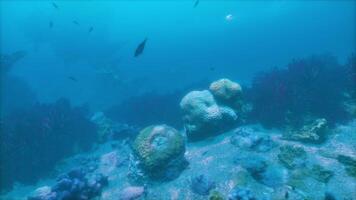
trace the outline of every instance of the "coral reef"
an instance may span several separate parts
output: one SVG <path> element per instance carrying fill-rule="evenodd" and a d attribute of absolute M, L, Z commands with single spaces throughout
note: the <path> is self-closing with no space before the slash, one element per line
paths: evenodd
<path fill-rule="evenodd" d="M 348 86 L 349 82 L 345 77 L 347 77 L 348 71 L 338 63 L 335 57 L 328 55 L 321 55 L 317 56 L 313 56 L 291 62 L 286 68 L 280 69 L 274 69 L 260 74 L 254 78 L 252 85 L 248 93 L 248 99 L 253 103 L 253 110 L 250 117 L 268 127 L 282 127 L 287 124 L 296 127 L 300 127 L 304 125 L 305 116 L 311 116 L 317 118 L 324 118 L 332 125 L 338 122 L 344 121 L 350 117 L 343 107 L 343 103 L 345 99 L 344 93 L 349 90 Z"/>
<path fill-rule="evenodd" d="M 176 177 L 180 174 L 181 170 L 185 168 L 187 163 L 184 157 L 185 149 L 185 143 L 184 138 L 178 131 L 173 128 L 166 125 L 156 125 L 147 127 L 141 131 L 135 140 L 133 145 L 133 149 L 139 161 L 139 165 L 141 166 L 144 171 L 146 175 L 153 179 L 171 179 Z"/>
<path fill-rule="evenodd" d="M 281 163 L 287 168 L 289 169 L 293 169 L 304 164 L 307 155 L 306 153 L 302 147 L 287 145 L 280 147 L 280 153 L 278 154 L 278 158 Z"/>
<path fill-rule="evenodd" d="M 79 150 L 89 150 L 97 137 L 95 125 L 86 118 L 87 110 L 85 107 L 72 107 L 67 99 L 62 99 L 53 104 L 37 104 L 24 110 L 13 113 L 3 119 L 1 126 L 0 154 L 1 164 L 0 168 L 1 174 L 1 184 L 3 188 L 11 186 L 15 180 L 24 183 L 29 183 L 50 172 L 59 160 Z"/>
<path fill-rule="evenodd" d="M 226 106 L 220 106 L 216 103 L 214 98 L 212 94 L 207 90 L 201 91 L 193 91 L 184 96 L 180 103 L 180 106 L 183 112 L 183 120 L 185 125 L 186 133 L 189 139 L 196 140 L 219 134 L 220 133 L 232 127 L 236 123 L 237 117 L 236 113 L 230 108 Z"/>
<path fill-rule="evenodd" d="M 104 113 L 100 112 L 96 112 L 91 118 L 91 121 L 97 125 L 98 131 L 99 142 L 103 142 L 111 140 L 113 140 L 134 139 L 137 135 L 139 131 L 136 127 L 125 124 L 118 123 L 106 117 Z"/>
<path fill-rule="evenodd" d="M 28 200 L 63 200 L 70 199 L 83 200 L 92 199 L 97 196 L 101 194 L 103 187 L 108 186 L 108 181 L 106 177 L 98 174 L 90 180 L 85 177 L 87 175 L 80 169 L 74 169 L 69 172 L 58 177 L 56 184 L 52 187 L 45 186 L 37 189 L 33 196 L 28 197 Z"/>
<path fill-rule="evenodd" d="M 271 140 L 270 136 L 266 135 L 251 128 L 248 128 L 244 127 L 242 128 L 238 128 L 234 130 L 235 135 L 233 135 L 230 139 L 230 143 L 233 145 L 242 149 L 255 151 L 260 152 L 266 152 L 272 149 L 275 145 L 273 141 Z"/>
<path fill-rule="evenodd" d="M 317 119 L 312 122 L 312 123 L 304 125 L 300 130 L 292 130 L 288 132 L 285 136 L 286 139 L 288 139 L 300 141 L 306 143 L 320 143 L 324 142 L 327 136 L 328 132 L 327 122 L 326 119 Z"/>
<path fill-rule="evenodd" d="M 228 106 L 236 110 L 240 110 L 242 105 L 242 89 L 240 85 L 228 79 L 221 79 L 219 80 L 214 82 L 210 85 L 209 89 L 218 103 Z"/>

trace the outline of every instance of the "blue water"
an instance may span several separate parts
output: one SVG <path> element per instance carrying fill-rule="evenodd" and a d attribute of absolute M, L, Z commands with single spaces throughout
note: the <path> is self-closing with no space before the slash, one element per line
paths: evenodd
<path fill-rule="evenodd" d="M 87 103 L 99 109 L 112 104 L 118 99 L 151 90 L 166 91 L 181 87 L 197 80 L 206 79 L 212 80 L 223 77 L 231 78 L 242 83 L 248 83 L 255 72 L 277 66 L 282 67 L 292 59 L 322 53 L 330 53 L 338 57 L 342 62 L 355 50 L 355 3 L 351 1 L 223 1 L 202 1 L 193 9 L 194 1 L 103 1 L 57 1 L 59 9 L 55 9 L 50 1 L 1 1 L 1 51 L 6 54 L 19 50 L 26 50 L 29 54 L 15 66 L 11 72 L 23 78 L 33 87 L 41 101 L 50 102 L 64 96 L 76 103 Z M 118 80 L 98 74 L 95 70 L 113 65 L 117 70 Z M 148 42 L 143 55 L 138 58 L 132 57 L 136 46 L 147 36 Z M 79 81 L 75 84 L 68 80 L 67 76 L 75 76 Z M 224 18 L 230 13 L 234 20 L 228 21 Z M 54 28 L 48 28 L 51 20 Z M 93 32 L 87 32 L 92 25 Z M 79 26 L 72 23 L 76 20 Z M 212 73 L 210 67 L 215 69 Z"/>
<path fill-rule="evenodd" d="M 137 195 L 144 199 L 207 199 L 213 190 L 232 200 L 250 196 L 250 199 L 355 199 L 356 175 L 356 1 L 348 0 L 311 1 L 301 0 L 240 1 L 196 0 L 157 1 L 41 0 L 0 0 L 0 87 L 0 199 L 9 199 L 48 200 L 113 199 L 121 198 L 131 200 L 127 195 Z"/>

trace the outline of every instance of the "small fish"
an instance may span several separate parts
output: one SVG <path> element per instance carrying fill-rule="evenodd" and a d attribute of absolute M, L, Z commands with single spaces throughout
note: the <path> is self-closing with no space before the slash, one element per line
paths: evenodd
<path fill-rule="evenodd" d="M 53 26 L 53 21 L 50 21 L 49 24 L 49 28 L 52 28 Z"/>
<path fill-rule="evenodd" d="M 145 47 L 146 41 L 147 43 L 147 38 L 145 38 L 137 47 L 135 51 L 134 57 L 137 57 L 143 53 Z"/>
<path fill-rule="evenodd" d="M 215 67 L 210 67 L 210 69 L 209 67 L 210 71 L 215 71 Z"/>
<path fill-rule="evenodd" d="M 52 6 L 56 9 L 59 9 L 58 5 L 54 2 L 52 2 Z"/>
<path fill-rule="evenodd" d="M 234 18 L 232 14 L 228 14 L 225 18 L 226 21 L 232 21 Z"/>
<path fill-rule="evenodd" d="M 92 32 L 94 28 L 92 27 L 90 27 L 88 32 L 91 33 Z"/>
<path fill-rule="evenodd" d="M 75 77 L 71 76 L 69 76 L 68 79 L 72 81 L 77 82 L 78 81 Z"/>
<path fill-rule="evenodd" d="M 79 22 L 75 20 L 71 21 L 74 22 L 72 23 L 78 26 L 81 24 L 77 23 Z"/>
<path fill-rule="evenodd" d="M 196 0 L 194 4 L 194 8 L 196 8 L 199 4 L 200 0 Z"/>

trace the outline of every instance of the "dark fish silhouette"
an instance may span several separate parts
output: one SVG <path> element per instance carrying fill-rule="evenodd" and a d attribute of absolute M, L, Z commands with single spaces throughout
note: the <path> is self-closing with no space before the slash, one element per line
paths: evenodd
<path fill-rule="evenodd" d="M 52 4 L 55 9 L 59 9 L 58 5 L 54 2 L 52 2 Z"/>
<path fill-rule="evenodd" d="M 143 53 L 147 39 L 146 37 L 137 47 L 135 51 L 134 57 L 137 57 Z"/>
<path fill-rule="evenodd" d="M 68 79 L 72 81 L 77 82 L 78 81 L 75 77 L 71 76 L 69 76 Z"/>
<path fill-rule="evenodd" d="M 89 33 L 91 33 L 92 32 L 94 28 L 92 27 L 89 28 Z"/>
<path fill-rule="evenodd" d="M 78 26 L 81 24 L 77 23 L 79 22 L 75 20 L 71 21 L 74 22 L 72 23 Z"/>
<path fill-rule="evenodd" d="M 196 0 L 194 6 L 195 9 L 199 4 L 200 0 Z"/>
<path fill-rule="evenodd" d="M 53 26 L 53 22 L 51 20 L 49 23 L 49 28 L 52 28 Z"/>

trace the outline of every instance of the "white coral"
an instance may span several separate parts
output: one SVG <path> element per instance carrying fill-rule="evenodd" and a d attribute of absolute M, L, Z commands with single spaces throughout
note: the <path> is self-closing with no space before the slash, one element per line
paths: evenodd
<path fill-rule="evenodd" d="M 183 119 L 185 124 L 186 131 L 188 136 L 207 135 L 211 135 L 219 131 L 220 128 L 223 129 L 228 126 L 237 119 L 237 115 L 231 108 L 227 107 L 222 107 L 217 104 L 212 94 L 207 90 L 201 91 L 193 91 L 187 94 L 181 101 L 180 106 L 182 110 L 184 115 Z"/>

